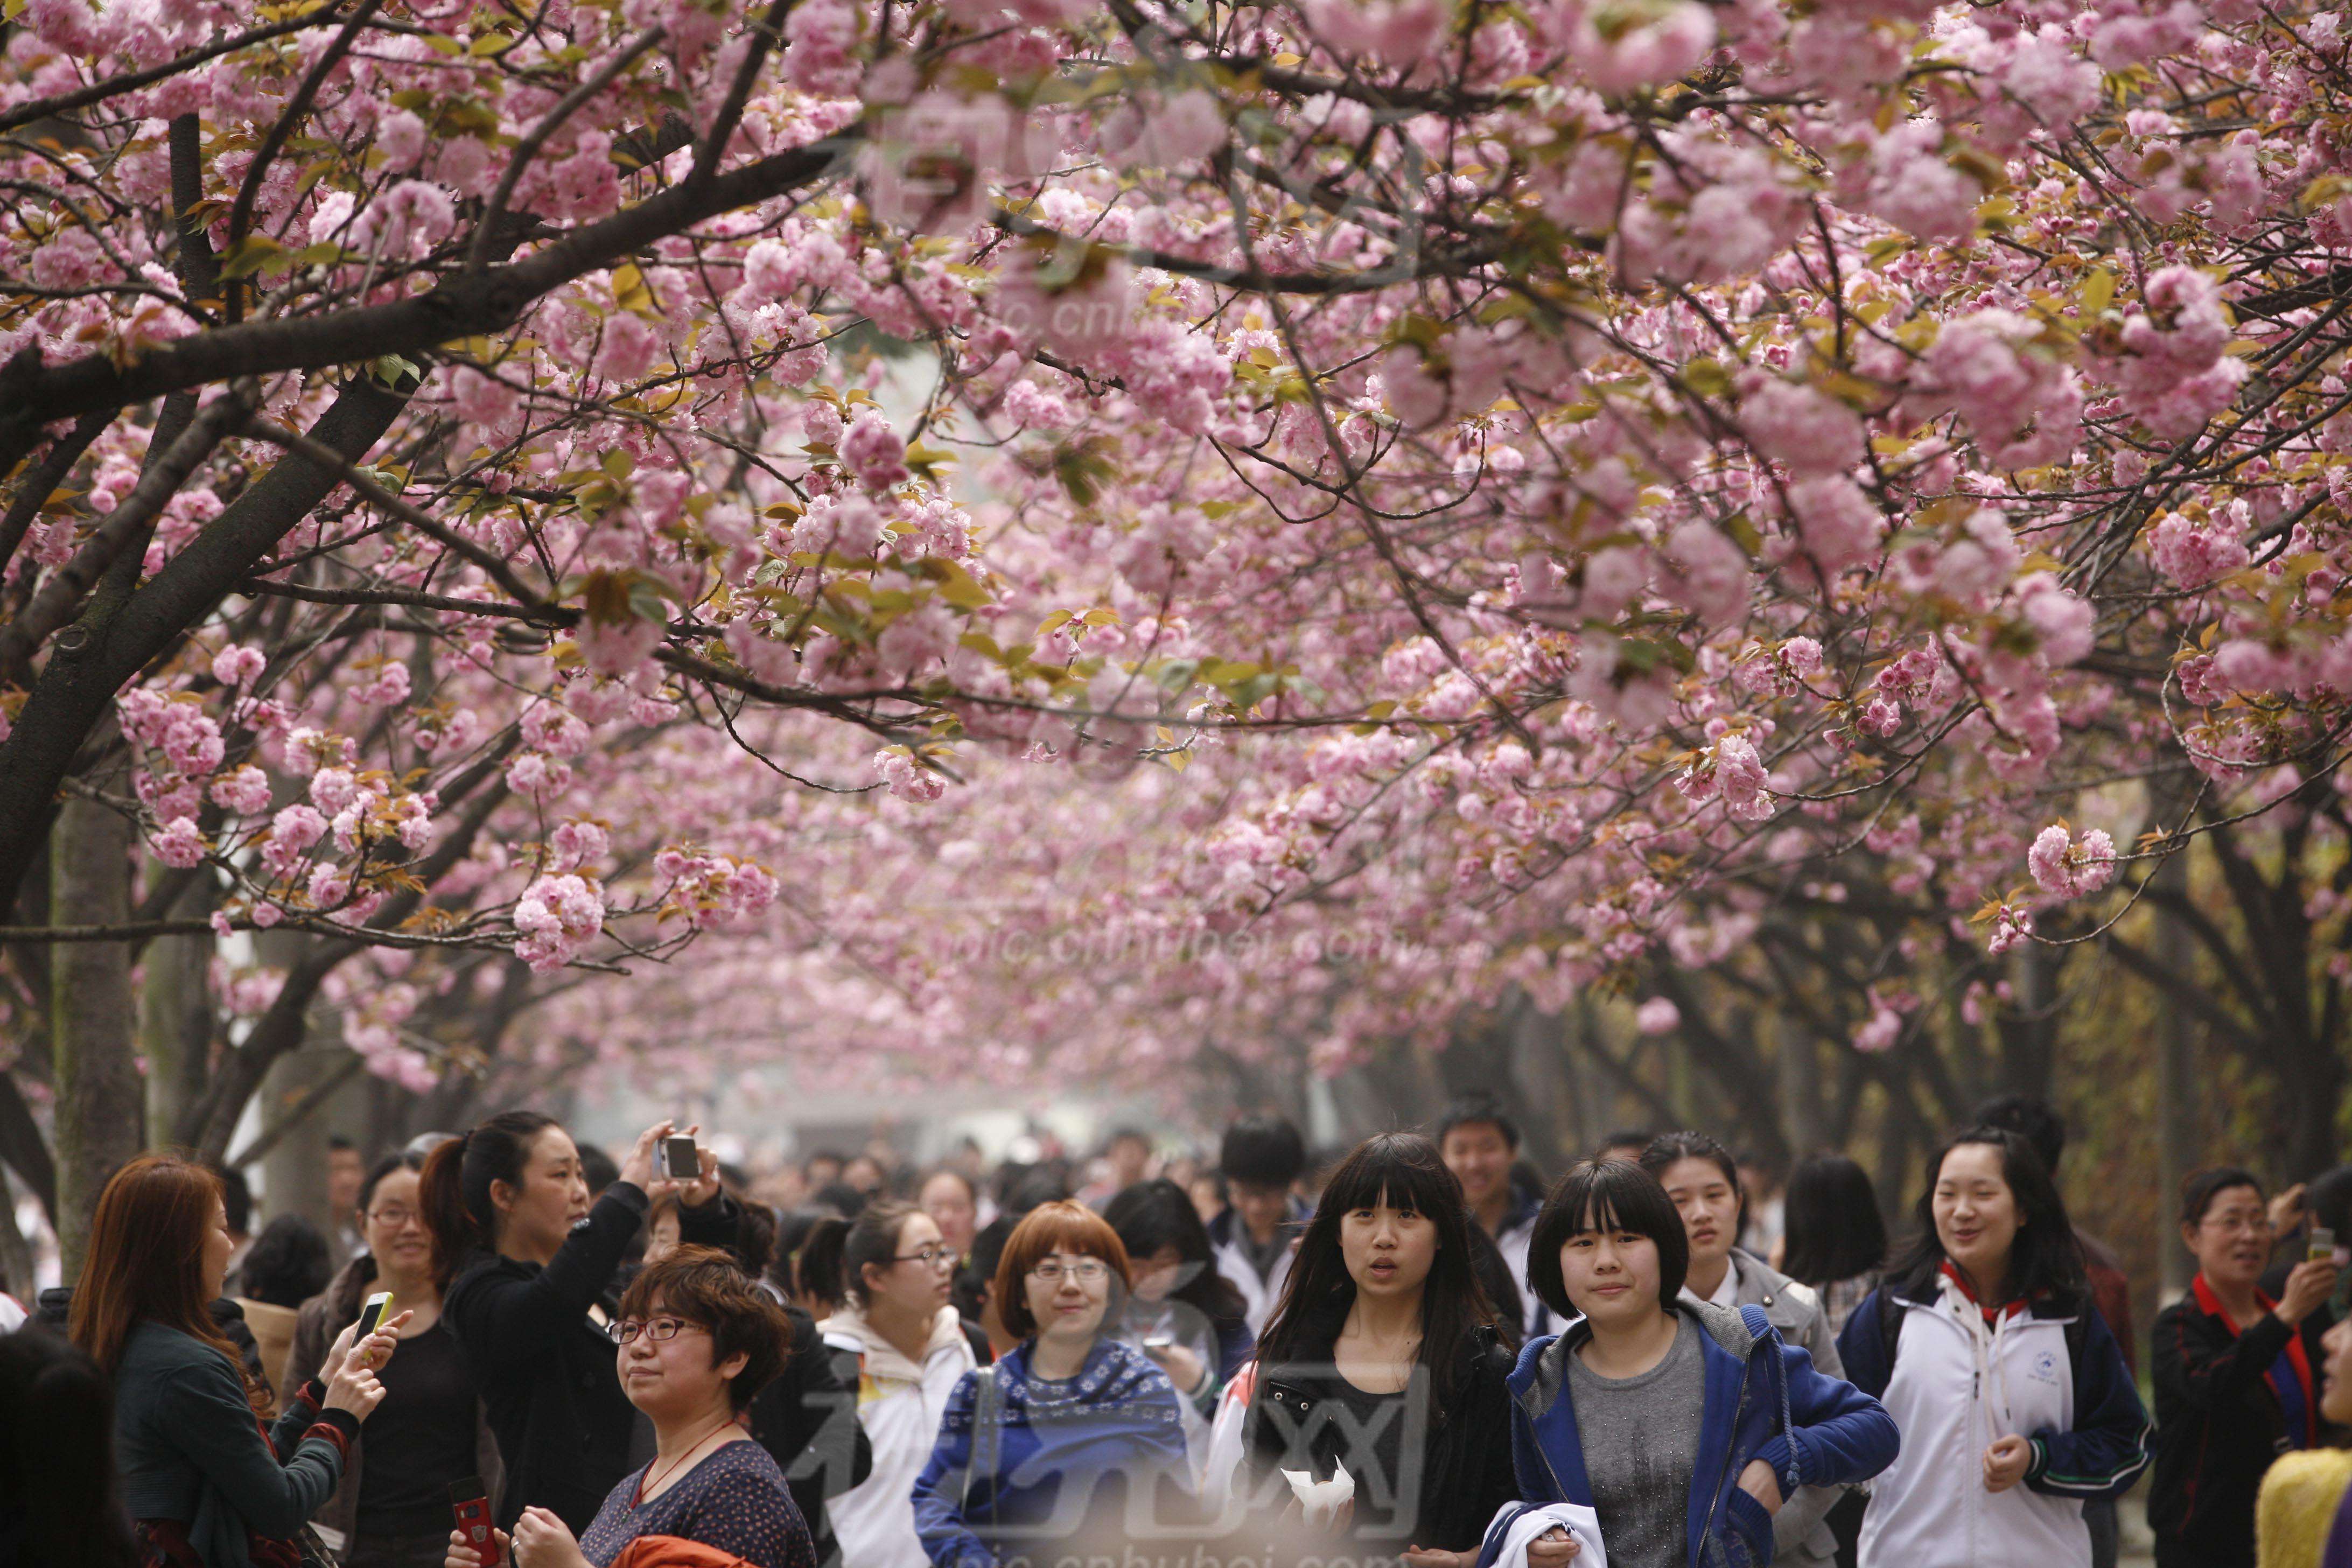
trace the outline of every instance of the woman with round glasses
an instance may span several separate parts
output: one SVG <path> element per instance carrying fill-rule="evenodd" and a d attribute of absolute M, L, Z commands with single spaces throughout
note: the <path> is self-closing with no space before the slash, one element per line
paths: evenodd
<path fill-rule="evenodd" d="M 958 1383 L 940 1426 L 937 1444 L 913 1487 L 913 1511 L 925 1552 L 935 1568 L 992 1568 L 1013 1557 L 1043 1558 L 1047 1542 L 1067 1538 L 1087 1517 L 1105 1518 L 1118 1500 L 1110 1487 L 1189 1493 L 1189 1471 L 1177 1395 L 1165 1373 L 1145 1354 L 1108 1333 L 1131 1282 L 1127 1251 L 1108 1221 L 1071 1202 L 1051 1202 L 1032 1210 L 1009 1236 L 992 1285 L 1006 1324 L 1021 1342 L 992 1366 L 973 1370 Z"/>
<path fill-rule="evenodd" d="M 479 1475 L 495 1503 L 500 1478 L 497 1449 L 471 1369 L 455 1335 L 441 1318 L 442 1292 L 433 1281 L 431 1244 L 419 1205 L 421 1152 L 390 1155 L 367 1173 L 356 1205 L 366 1250 L 345 1266 L 320 1293 L 300 1306 L 282 1386 L 299 1387 L 323 1366 L 336 1335 L 358 1320 L 367 1295 L 384 1290 L 394 1297 L 386 1315 L 411 1314 L 397 1334 L 398 1351 L 378 1373 L 385 1396 L 350 1450 L 339 1486 L 313 1520 L 342 1549 L 344 1568 L 429 1568 L 444 1560 L 449 1514 L 448 1484 L 467 1475 Z"/>
<path fill-rule="evenodd" d="M 613 1488 L 586 1528 L 577 1534 L 551 1509 L 527 1506 L 500 1544 L 522 1568 L 609 1568 L 626 1552 L 633 1566 L 733 1559 L 751 1568 L 814 1568 L 810 1537 L 778 1465 L 749 1432 L 745 1413 L 754 1394 L 779 1373 L 790 1347 L 790 1331 L 782 1312 L 721 1249 L 687 1245 L 643 1268 L 625 1293 L 608 1337 L 617 1343 L 618 1376 L 629 1402 L 655 1428 L 656 1456 Z M 480 1555 L 454 1531 L 448 1536 L 445 1568 L 478 1568 Z"/>
<path fill-rule="evenodd" d="M 828 1343 L 855 1360 L 859 1417 L 873 1451 L 869 1478 L 834 1500 L 829 1511 L 845 1563 L 858 1568 L 926 1568 L 909 1498 L 910 1489 L 929 1455 L 952 1389 L 980 1360 L 949 1297 L 957 1258 L 934 1221 L 917 1206 L 896 1199 L 870 1203 L 842 1236 L 839 1277 L 849 1299 L 818 1327 Z"/>

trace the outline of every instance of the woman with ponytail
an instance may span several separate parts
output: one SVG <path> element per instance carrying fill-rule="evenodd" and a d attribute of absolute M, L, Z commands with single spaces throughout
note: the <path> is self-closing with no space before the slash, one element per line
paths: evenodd
<path fill-rule="evenodd" d="M 542 1114 L 515 1110 L 492 1118 L 432 1152 L 422 1174 L 419 1200 L 433 1240 L 434 1280 L 443 1292 L 443 1318 L 457 1336 L 482 1395 L 505 1468 L 497 1523 L 510 1530 L 526 1507 L 547 1509 L 576 1534 L 586 1529 L 613 1487 L 629 1471 L 634 1412 L 621 1387 L 610 1330 L 617 1316 L 616 1275 L 655 1196 L 676 1194 L 682 1237 L 688 1244 L 723 1246 L 735 1228 L 734 1205 L 719 1193 L 714 1152 L 702 1150 L 701 1174 L 688 1182 L 654 1175 L 654 1150 L 675 1128 L 667 1120 L 644 1131 L 621 1163 L 619 1177 L 591 1205 L 577 1148 L 561 1124 Z"/>
<path fill-rule="evenodd" d="M 148 1568 L 299 1568 L 304 1522 L 332 1491 L 361 1424 L 384 1394 L 373 1369 L 393 1354 L 404 1312 L 354 1347 L 354 1327 L 345 1329 L 326 1354 L 324 1375 L 286 1394 L 284 1414 L 268 1429 L 257 1414 L 270 1403 L 269 1388 L 247 1377 L 238 1355 L 213 1321 L 206 1305 L 220 1295 L 233 1247 L 218 1177 L 191 1161 L 161 1154 L 134 1160 L 113 1176 L 100 1194 L 71 1308 L 70 1336 L 115 1384 L 114 1443 L 127 1510 Z"/>
<path fill-rule="evenodd" d="M 956 1258 L 933 1219 L 910 1203 L 887 1198 L 868 1205 L 853 1223 L 835 1221 L 817 1229 L 803 1251 L 803 1268 L 838 1283 L 846 1301 L 818 1327 L 828 1345 L 856 1370 L 842 1380 L 859 1390 L 857 1417 L 872 1446 L 872 1468 L 868 1479 L 833 1501 L 830 1513 L 847 1563 L 854 1568 L 927 1568 L 929 1560 L 918 1533 L 910 1490 L 931 1454 L 950 1394 L 980 1358 L 948 1297 Z"/>

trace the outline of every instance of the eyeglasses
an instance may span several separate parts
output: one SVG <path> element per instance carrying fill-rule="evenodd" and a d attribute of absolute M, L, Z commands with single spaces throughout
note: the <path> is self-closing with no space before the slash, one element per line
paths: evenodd
<path fill-rule="evenodd" d="M 663 1342 L 673 1339 L 682 1332 L 690 1331 L 709 1331 L 707 1326 L 671 1317 L 663 1317 L 641 1321 L 623 1320 L 611 1324 L 607 1331 L 614 1341 L 622 1344 L 632 1343 L 641 1333 L 652 1342 Z"/>
<path fill-rule="evenodd" d="M 1067 1266 L 1052 1259 L 1038 1264 L 1029 1271 L 1029 1278 L 1050 1287 L 1058 1286 L 1066 1274 L 1083 1284 L 1097 1284 L 1108 1277 L 1108 1267 L 1098 1259 L 1087 1258 Z"/>
<path fill-rule="evenodd" d="M 2207 1216 L 2200 1224 L 2224 1235 L 2242 1234 L 2260 1235 L 2272 1231 L 2273 1227 L 2267 1215 L 2256 1213 Z"/>
<path fill-rule="evenodd" d="M 416 1210 L 394 1206 L 368 1212 L 367 1217 L 374 1223 L 392 1229 L 397 1230 L 422 1217 Z"/>
<path fill-rule="evenodd" d="M 957 1256 L 953 1250 L 944 1246 L 935 1245 L 919 1249 L 917 1253 L 895 1256 L 892 1262 L 916 1261 L 934 1269 L 944 1267 L 952 1268 L 957 1261 Z"/>

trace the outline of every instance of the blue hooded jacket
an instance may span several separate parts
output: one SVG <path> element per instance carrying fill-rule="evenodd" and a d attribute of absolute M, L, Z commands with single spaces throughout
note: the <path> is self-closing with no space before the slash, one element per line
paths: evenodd
<path fill-rule="evenodd" d="M 1785 1345 L 1759 1307 L 1725 1308 L 1680 1301 L 1673 1309 L 1694 1316 L 1700 1329 L 1704 1377 L 1702 1426 L 1686 1521 L 1689 1568 L 1761 1568 L 1774 1557 L 1772 1516 L 1736 1483 L 1745 1466 L 1759 1458 L 1771 1466 L 1785 1498 L 1799 1487 L 1864 1481 L 1894 1462 L 1900 1443 L 1895 1425 L 1876 1402 L 1850 1384 L 1815 1371 L 1809 1352 Z M 1580 1318 L 1561 1335 L 1542 1337 L 1525 1345 L 1507 1384 L 1512 1397 L 1513 1458 L 1521 1510 L 1553 1501 L 1593 1505 L 1572 1401 L 1567 1394 L 1567 1357 L 1591 1336 L 1589 1322 Z M 1505 1514 L 1487 1532 L 1478 1568 L 1492 1568 L 1512 1515 Z"/>

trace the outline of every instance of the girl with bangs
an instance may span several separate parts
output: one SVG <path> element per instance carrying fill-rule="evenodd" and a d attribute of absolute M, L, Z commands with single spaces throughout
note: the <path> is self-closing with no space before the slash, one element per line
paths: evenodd
<path fill-rule="evenodd" d="M 1775 1558 L 1775 1515 L 1798 1487 L 1861 1482 L 1886 1468 L 1897 1451 L 1896 1426 L 1873 1399 L 1815 1369 L 1807 1352 L 1784 1343 L 1761 1306 L 1722 1307 L 1682 1292 L 1691 1249 L 1684 1218 L 1654 1175 L 1627 1161 L 1586 1161 L 1569 1170 L 1549 1197 L 1530 1237 L 1529 1282 L 1548 1308 L 1570 1322 L 1562 1333 L 1530 1340 L 1507 1378 L 1507 1415 L 1519 1504 L 1489 1532 L 1489 1562 L 1521 1512 L 1556 1503 L 1591 1509 L 1612 1568 L 1759 1568 Z M 1555 1562 L 1579 1554 L 1573 1541 L 1537 1541 Z"/>
<path fill-rule="evenodd" d="M 1288 1506 L 1283 1470 L 1310 1472 L 1318 1483 L 1347 1472 L 1355 1493 L 1335 1522 L 1367 1557 L 1401 1555 L 1416 1568 L 1467 1568 L 1496 1510 L 1514 1497 L 1504 1381 L 1511 1364 L 1495 1304 L 1478 1281 L 1470 1221 L 1460 1184 L 1426 1136 L 1400 1132 L 1367 1139 L 1333 1169 L 1290 1268 L 1282 1300 L 1258 1339 L 1259 1366 L 1242 1436 L 1252 1500 L 1260 1507 Z"/>
<path fill-rule="evenodd" d="M 1006 1326 L 1020 1341 L 997 1362 L 964 1373 L 950 1395 L 930 1457 L 913 1484 L 915 1531 L 934 1568 L 993 1568 L 1009 1558 L 1044 1559 L 1042 1542 L 1065 1542 L 1092 1521 L 1107 1519 L 1122 1493 L 1158 1489 L 1163 1478 L 1189 1493 L 1189 1468 L 1177 1395 L 1165 1372 L 1143 1352 L 1114 1337 L 1132 1280 L 1127 1250 L 1107 1221 L 1073 1203 L 1057 1200 L 1032 1209 L 1008 1237 L 992 1285 Z"/>

